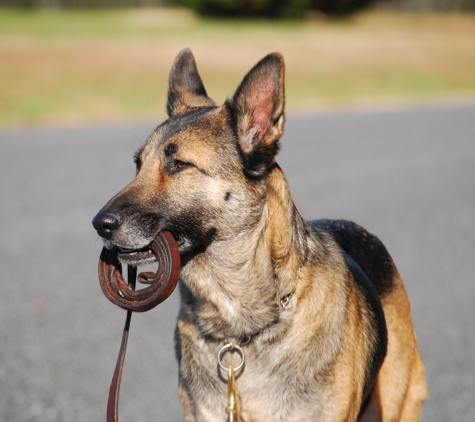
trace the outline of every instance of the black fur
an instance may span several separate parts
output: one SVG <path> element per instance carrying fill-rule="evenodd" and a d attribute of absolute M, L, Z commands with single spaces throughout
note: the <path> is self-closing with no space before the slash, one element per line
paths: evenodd
<path fill-rule="evenodd" d="M 212 102 L 208 97 L 204 86 L 198 72 L 194 58 L 190 50 L 185 49 L 176 57 L 169 79 L 169 87 L 167 99 L 167 113 L 170 117 L 174 112 L 177 105 L 182 102 L 182 94 L 185 92 L 193 93 L 197 96 L 205 98 Z M 193 106 L 193 104 L 188 105 Z"/>
<path fill-rule="evenodd" d="M 369 233 L 360 226 L 352 222 L 344 220 L 318 220 L 313 222 L 314 226 L 327 232 L 333 237 L 343 251 L 350 256 L 367 276 L 373 285 L 381 298 L 383 298 L 391 292 L 393 287 L 393 279 L 396 272 L 393 262 L 387 250 L 380 240 L 375 236 Z"/>

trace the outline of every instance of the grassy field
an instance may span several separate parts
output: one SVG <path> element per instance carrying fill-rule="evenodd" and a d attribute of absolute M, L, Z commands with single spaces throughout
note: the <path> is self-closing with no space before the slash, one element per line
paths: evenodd
<path fill-rule="evenodd" d="M 168 72 L 177 53 L 184 47 L 192 48 L 209 95 L 219 104 L 232 93 L 246 71 L 265 54 L 274 51 L 283 53 L 287 66 L 286 80 L 287 106 L 291 111 L 390 106 L 412 103 L 429 103 L 475 100 L 475 15 L 432 15 L 373 12 L 358 15 L 349 20 L 333 22 L 315 19 L 303 22 L 235 21 L 217 21 L 201 20 L 185 10 L 155 9 L 141 9 L 125 11 L 53 12 L 0 10 L 0 127 L 41 124 L 60 125 L 157 119 L 164 116 Z"/>

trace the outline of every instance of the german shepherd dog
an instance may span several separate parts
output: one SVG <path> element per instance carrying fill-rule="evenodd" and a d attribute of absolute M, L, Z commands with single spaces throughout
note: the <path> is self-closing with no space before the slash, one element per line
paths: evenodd
<path fill-rule="evenodd" d="M 168 119 L 157 128 L 135 155 L 136 175 L 133 181 L 109 201 L 94 218 L 93 224 L 107 247 L 119 247 L 121 263 L 134 266 L 153 261 L 149 246 L 159 232 L 170 231 L 177 241 L 182 263 L 179 286 L 181 302 L 175 337 L 175 349 L 179 367 L 179 395 L 187 421 L 224 422 L 228 417 L 228 374 L 218 366 L 217 353 L 227 344 L 223 360 L 237 366 L 244 359 L 237 352 L 239 347 L 245 357 L 245 365 L 236 373 L 235 384 L 240 413 L 228 419 L 244 422 L 373 421 L 418 421 L 426 395 L 425 369 L 417 347 L 408 298 L 400 276 L 387 250 L 377 238 L 352 222 L 326 220 L 304 221 L 292 201 L 286 178 L 275 160 L 284 127 L 284 63 L 281 54 L 270 54 L 257 63 L 244 78 L 233 97 L 219 107 L 208 97 L 190 50 L 185 49 L 176 57 L 169 79 L 167 107 Z"/>

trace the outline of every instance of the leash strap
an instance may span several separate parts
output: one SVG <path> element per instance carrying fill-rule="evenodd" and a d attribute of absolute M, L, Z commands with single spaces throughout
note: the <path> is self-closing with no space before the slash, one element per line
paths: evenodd
<path fill-rule="evenodd" d="M 132 310 L 127 310 L 127 314 L 122 336 L 121 344 L 117 361 L 110 387 L 107 405 L 107 422 L 118 422 L 118 410 L 120 387 L 126 351 L 131 320 L 132 314 Z M 128 284 L 130 289 L 135 290 L 137 268 L 128 266 L 127 270 L 128 274 Z"/>

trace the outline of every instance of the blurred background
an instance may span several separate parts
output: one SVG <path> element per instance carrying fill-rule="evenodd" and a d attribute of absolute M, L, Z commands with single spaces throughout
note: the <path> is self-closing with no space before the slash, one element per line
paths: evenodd
<path fill-rule="evenodd" d="M 163 115 L 168 73 L 175 56 L 184 47 L 192 48 L 209 94 L 219 103 L 232 94 L 245 70 L 269 52 L 278 51 L 284 55 L 286 67 L 287 111 L 314 111 L 347 108 L 393 107 L 399 105 L 472 100 L 475 92 L 475 2 L 471 0 L 410 0 L 406 1 L 338 0 L 171 0 L 174 7 L 151 7 L 153 0 L 40 0 L 0 0 L 0 55 L 0 127 L 40 124 L 62 125 L 149 120 Z"/>
<path fill-rule="evenodd" d="M 97 261 L 102 246 L 90 222 L 98 210 L 134 176 L 133 153 L 164 118 L 168 74 L 176 54 L 185 47 L 191 48 L 209 95 L 219 104 L 232 95 L 244 74 L 260 59 L 271 51 L 281 51 L 286 62 L 287 124 L 278 161 L 288 177 L 295 203 L 305 218 L 344 218 L 354 220 L 375 234 L 387 245 L 404 279 L 411 303 L 419 345 L 426 365 L 430 398 L 424 407 L 422 422 L 475 421 L 475 0 L 467 0 L 121 0 L 0 0 L 0 422 L 104 421 L 107 396 L 126 314 L 104 299 L 97 280 Z M 133 316 L 121 395 L 120 410 L 121 421 L 183 421 L 183 414 L 177 398 L 177 370 L 173 349 L 173 333 L 179 299 L 177 293 L 153 311 Z"/>

